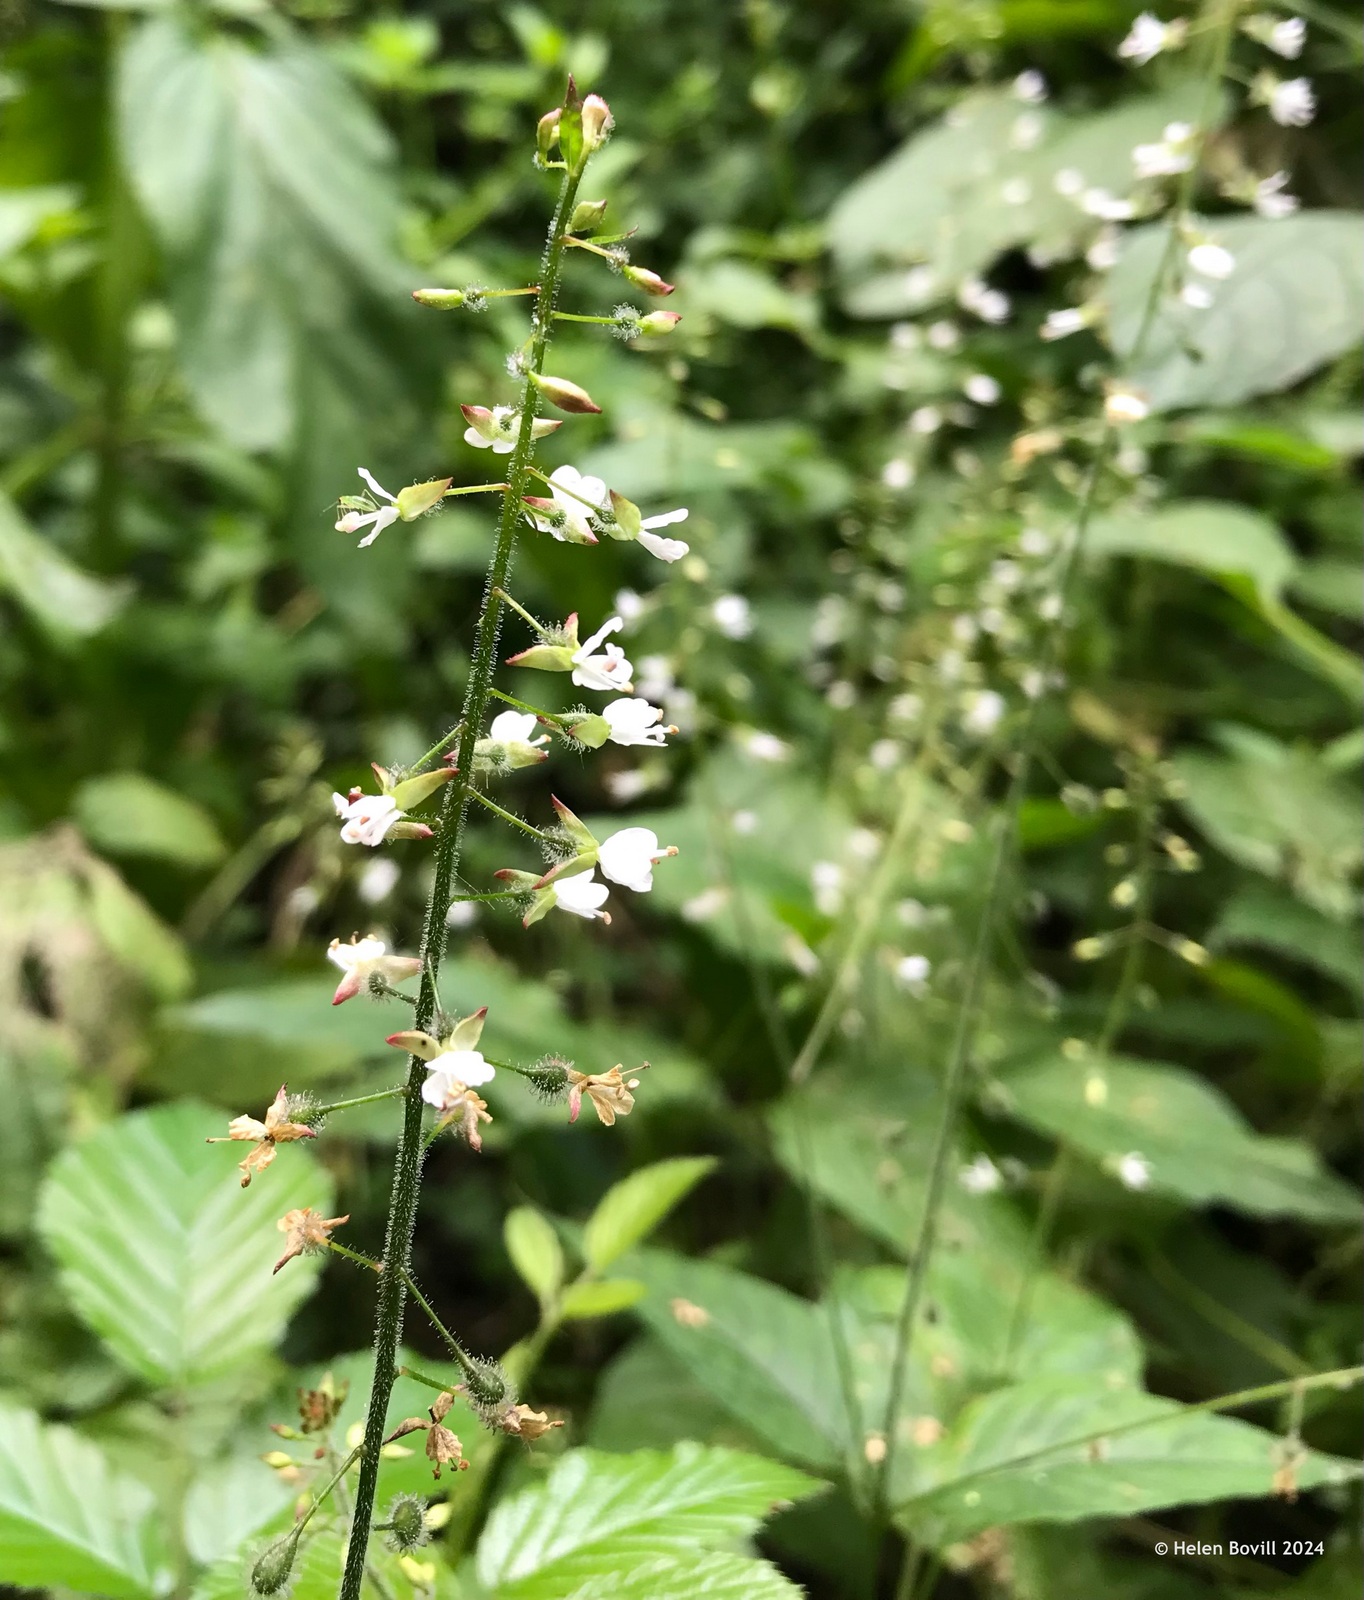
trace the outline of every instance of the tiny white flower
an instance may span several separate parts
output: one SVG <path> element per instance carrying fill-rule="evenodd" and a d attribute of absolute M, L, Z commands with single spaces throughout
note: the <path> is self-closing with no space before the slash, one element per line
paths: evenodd
<path fill-rule="evenodd" d="M 920 330 L 913 322 L 901 321 L 892 325 L 889 335 L 890 345 L 896 350 L 908 352 L 919 348 L 922 337 Z"/>
<path fill-rule="evenodd" d="M 601 654 L 594 653 L 609 635 L 622 629 L 625 624 L 620 616 L 611 616 L 573 655 L 572 682 L 581 687 L 610 692 L 628 691 L 632 686 L 632 667 L 621 648 L 613 644 L 607 645 Z"/>
<path fill-rule="evenodd" d="M 670 660 L 665 655 L 652 654 L 642 658 L 638 666 L 637 693 L 650 700 L 665 700 L 674 688 L 675 681 Z"/>
<path fill-rule="evenodd" d="M 1301 17 L 1293 17 L 1276 22 L 1270 27 L 1264 41 L 1268 48 L 1285 59 L 1296 60 L 1301 54 L 1306 38 L 1306 23 Z"/>
<path fill-rule="evenodd" d="M 1081 198 L 1081 208 L 1088 214 L 1106 222 L 1130 221 L 1135 216 L 1135 207 L 1131 201 L 1117 197 L 1101 187 L 1087 189 Z"/>
<path fill-rule="evenodd" d="M 932 966 L 930 960 L 922 954 L 910 954 L 902 957 L 896 963 L 895 972 L 896 980 L 908 988 L 924 984 L 931 974 Z"/>
<path fill-rule="evenodd" d="M 991 583 L 1007 592 L 1014 590 L 1021 584 L 1023 575 L 1022 570 L 1015 561 L 1006 558 L 992 562 L 989 575 Z"/>
<path fill-rule="evenodd" d="M 958 1181 L 966 1192 L 973 1195 L 984 1195 L 998 1191 L 1003 1184 L 1003 1176 L 996 1164 L 986 1155 L 980 1154 L 959 1170 Z"/>
<path fill-rule="evenodd" d="M 873 830 L 865 827 L 857 827 L 849 834 L 847 842 L 848 851 L 857 859 L 863 861 L 871 861 L 879 854 L 882 847 L 882 837 Z"/>
<path fill-rule="evenodd" d="M 381 844 L 389 832 L 405 815 L 389 795 L 360 795 L 353 799 L 333 792 L 332 799 L 337 816 L 342 820 L 341 840 L 349 844 L 361 844 L 373 848 Z"/>
<path fill-rule="evenodd" d="M 1028 527 L 1023 530 L 1019 538 L 1019 550 L 1026 556 L 1036 559 L 1048 555 L 1052 548 L 1052 539 L 1043 529 Z"/>
<path fill-rule="evenodd" d="M 995 730 L 1008 707 L 1003 697 L 994 690 L 978 690 L 971 699 L 963 721 L 963 727 L 968 733 L 985 738 Z"/>
<path fill-rule="evenodd" d="M 1027 699 L 1034 700 L 1040 696 L 1046 686 L 1046 677 L 1042 670 L 1036 667 L 1028 667 L 1022 673 L 1019 681 L 1021 690 Z"/>
<path fill-rule="evenodd" d="M 652 870 L 655 864 L 676 853 L 676 847 L 660 847 L 657 835 L 652 830 L 642 827 L 629 827 L 618 831 L 602 841 L 599 847 L 599 865 L 604 878 L 637 892 L 649 892 L 653 887 Z"/>
<path fill-rule="evenodd" d="M 399 518 L 397 498 L 381 486 L 367 469 L 362 467 L 357 469 L 359 475 L 366 484 L 374 497 L 386 503 L 366 512 L 354 509 L 346 512 L 335 524 L 336 531 L 347 533 L 357 532 L 363 527 L 370 526 L 370 532 L 358 542 L 360 548 L 367 547 L 375 541 L 383 530 Z"/>
<path fill-rule="evenodd" d="M 1060 308 L 1049 312 L 1040 329 L 1040 337 L 1046 341 L 1053 341 L 1081 331 L 1088 325 L 1089 318 L 1086 312 L 1079 308 Z"/>
<path fill-rule="evenodd" d="M 747 753 L 755 759 L 770 763 L 778 763 L 786 761 L 790 755 L 790 746 L 774 734 L 763 730 L 752 730 L 743 736 L 742 743 Z"/>
<path fill-rule="evenodd" d="M 995 405 L 1000 399 L 1003 393 L 1000 384 L 989 374 L 978 373 L 968 377 L 963 384 L 963 390 L 968 399 L 979 405 Z"/>
<path fill-rule="evenodd" d="M 551 739 L 547 733 L 536 734 L 538 720 L 534 714 L 508 710 L 495 717 L 490 724 L 488 736 L 492 741 L 504 745 L 526 745 L 532 748 L 547 745 Z"/>
<path fill-rule="evenodd" d="M 881 482 L 887 488 L 898 491 L 910 487 L 914 481 L 915 473 L 912 465 L 906 458 L 896 457 L 886 462 L 881 473 Z"/>
<path fill-rule="evenodd" d="M 1300 203 L 1297 197 L 1285 191 L 1290 180 L 1288 173 L 1281 170 L 1257 182 L 1253 191 L 1252 203 L 1255 210 L 1261 217 L 1272 220 L 1278 220 L 1297 212 Z"/>
<path fill-rule="evenodd" d="M 625 588 L 618 591 L 613 602 L 613 611 L 621 616 L 627 624 L 637 621 L 645 610 L 646 602 L 643 596 L 633 589 Z"/>
<path fill-rule="evenodd" d="M 391 956 L 383 940 L 371 935 L 344 943 L 337 939 L 332 939 L 327 952 L 328 959 L 345 974 L 333 995 L 333 1005 L 339 1004 L 361 992 L 374 977 L 389 983 L 396 983 L 417 975 L 421 970 L 421 958 Z"/>
<path fill-rule="evenodd" d="M 1150 1184 L 1151 1164 L 1144 1156 L 1137 1152 L 1128 1152 L 1116 1160 L 1115 1170 L 1121 1183 L 1130 1190 L 1138 1191 L 1146 1189 Z"/>
<path fill-rule="evenodd" d="M 1087 185 L 1084 175 L 1075 168 L 1062 168 L 1057 171 L 1053 179 L 1053 187 L 1057 194 L 1067 198 L 1074 198 L 1082 194 Z"/>
<path fill-rule="evenodd" d="M 857 697 L 855 686 L 847 679 L 835 679 L 828 687 L 825 693 L 826 702 L 837 710 L 849 710 L 856 702 Z"/>
<path fill-rule="evenodd" d="M 665 562 L 673 563 L 689 553 L 690 546 L 682 540 L 661 537 L 653 530 L 684 521 L 688 518 L 689 512 L 685 507 L 673 511 L 642 519 L 641 531 L 637 536 L 637 541 L 648 553 Z"/>
<path fill-rule="evenodd" d="M 1316 110 L 1316 99 L 1310 80 L 1303 77 L 1275 83 L 1269 92 L 1268 107 L 1272 119 L 1282 126 L 1304 127 L 1312 122 Z"/>
<path fill-rule="evenodd" d="M 817 908 L 826 915 L 835 915 L 842 906 L 844 876 L 843 869 L 835 862 L 819 861 L 812 864 L 810 874 L 814 900 Z"/>
<path fill-rule="evenodd" d="M 1087 250 L 1085 257 L 1087 263 L 1093 270 L 1101 272 L 1110 270 L 1116 265 L 1120 251 L 1120 233 L 1116 228 L 1106 226 Z"/>
<path fill-rule="evenodd" d="M 651 779 L 643 769 L 627 769 L 607 774 L 604 780 L 605 787 L 613 800 L 620 804 L 625 804 L 641 797 L 651 786 Z"/>
<path fill-rule="evenodd" d="M 930 324 L 926 332 L 926 338 L 930 347 L 939 351 L 953 351 L 961 342 L 961 333 L 956 323 L 946 319 L 940 319 Z"/>
<path fill-rule="evenodd" d="M 1012 303 L 1003 292 L 989 287 L 978 277 L 968 277 L 961 285 L 958 291 L 958 301 L 966 309 L 971 311 L 986 323 L 997 325 L 1007 321 Z"/>
<path fill-rule="evenodd" d="M 1214 302 L 1213 292 L 1206 285 L 1194 282 L 1188 282 L 1181 288 L 1179 298 L 1186 305 L 1195 310 L 1205 310 L 1211 308 Z"/>
<path fill-rule="evenodd" d="M 1188 251 L 1187 260 L 1190 268 L 1202 276 L 1220 281 L 1229 277 L 1235 269 L 1236 260 L 1233 254 L 1220 245 L 1206 241 L 1195 245 Z"/>
<path fill-rule="evenodd" d="M 495 454 L 508 454 L 514 449 L 519 433 L 516 408 L 504 405 L 489 409 L 482 407 L 462 407 L 468 425 L 463 435 L 465 442 L 478 449 L 491 448 Z M 538 439 L 557 429 L 561 425 L 557 420 L 537 419 L 532 424 L 532 436 Z"/>
<path fill-rule="evenodd" d="M 609 507 L 609 493 L 603 480 L 594 476 L 586 476 L 570 465 L 562 465 L 550 474 L 549 485 L 554 508 L 552 514 L 530 510 L 531 522 L 560 542 L 594 543 L 597 536 L 593 524 L 594 515 Z M 495 443 L 491 448 L 500 449 Z"/>
<path fill-rule="evenodd" d="M 1136 145 L 1131 153 L 1136 178 L 1147 179 L 1178 175 L 1189 171 L 1193 167 L 1194 157 L 1192 148 L 1184 142 L 1174 143 L 1163 140 L 1157 143 Z"/>
<path fill-rule="evenodd" d="M 607 704 L 600 713 L 610 729 L 609 738 L 611 742 L 621 746 L 664 745 L 668 734 L 677 730 L 661 723 L 663 712 L 642 697 L 618 699 Z"/>
<path fill-rule="evenodd" d="M 1034 69 L 1027 69 L 1019 74 L 1013 81 L 1012 89 L 1017 98 L 1029 104 L 1039 104 L 1046 100 L 1048 91 L 1046 81 L 1042 74 Z"/>
<path fill-rule="evenodd" d="M 1062 614 L 1062 599 L 1058 592 L 1053 591 L 1043 596 L 1039 601 L 1037 607 L 1037 614 L 1040 620 L 1051 622 L 1059 620 Z"/>
<path fill-rule="evenodd" d="M 1181 20 L 1166 24 L 1149 12 L 1142 12 L 1135 19 L 1128 34 L 1118 46 L 1117 55 L 1140 65 L 1147 63 L 1163 51 L 1178 48 L 1184 41 L 1188 26 Z"/>
<path fill-rule="evenodd" d="M 920 265 L 907 270 L 901 282 L 902 292 L 911 305 L 919 305 L 929 301 L 937 288 L 937 278 L 933 269 L 925 265 Z"/>
<path fill-rule="evenodd" d="M 868 758 L 874 770 L 884 772 L 893 770 L 905 757 L 905 746 L 895 739 L 883 738 L 875 741 L 868 750 Z"/>
<path fill-rule="evenodd" d="M 600 908 L 610 894 L 607 886 L 596 882 L 593 869 L 588 870 L 553 880 L 552 887 L 557 908 L 587 919 L 607 919 L 607 915 Z"/>
<path fill-rule="evenodd" d="M 477 1050 L 453 1050 L 444 1052 L 426 1062 L 427 1077 L 422 1087 L 422 1100 L 438 1109 L 444 1109 L 448 1103 L 462 1095 L 465 1090 L 477 1087 L 490 1081 L 495 1075 L 495 1070 Z"/>
<path fill-rule="evenodd" d="M 693 922 L 703 922 L 709 920 L 724 910 L 730 900 L 731 892 L 727 886 L 716 885 L 708 888 L 684 903 L 681 909 L 684 919 Z"/>
<path fill-rule="evenodd" d="M 735 594 L 725 594 L 716 599 L 711 608 L 711 615 L 720 632 L 731 639 L 739 640 L 748 636 L 752 630 L 753 624 L 750 603 L 742 596 Z"/>
<path fill-rule="evenodd" d="M 1041 116 L 1031 111 L 1025 111 L 1015 119 L 1010 131 L 1009 142 L 1011 148 L 1022 151 L 1033 150 L 1041 141 L 1045 131 L 1045 124 Z"/>
<path fill-rule="evenodd" d="M 889 703 L 888 714 L 891 720 L 907 726 L 916 722 L 923 712 L 923 701 L 920 695 L 913 693 L 904 693 L 895 696 Z"/>
<path fill-rule="evenodd" d="M 911 414 L 908 420 L 908 425 L 911 432 L 923 435 L 929 435 L 939 430 L 943 423 L 942 412 L 936 407 L 927 405 L 916 408 Z"/>
<path fill-rule="evenodd" d="M 367 862 L 360 874 L 357 884 L 357 892 L 361 900 L 368 904 L 376 904 L 387 898 L 395 887 L 400 876 L 400 866 L 391 857 L 381 856 Z"/>
<path fill-rule="evenodd" d="M 1140 422 L 1150 415 L 1149 401 L 1144 394 L 1132 387 L 1114 384 L 1107 392 L 1104 404 L 1105 418 L 1110 423 L 1116 425 Z"/>

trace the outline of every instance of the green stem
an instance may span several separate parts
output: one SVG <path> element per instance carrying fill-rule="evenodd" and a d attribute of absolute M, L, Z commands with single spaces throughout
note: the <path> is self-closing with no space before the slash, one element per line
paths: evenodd
<path fill-rule="evenodd" d="M 321 1117 L 340 1111 L 393 1098 L 404 1097 L 409 1093 L 407 1085 L 403 1084 L 389 1089 L 332 1103 L 317 1108 L 309 1114 L 315 1118 Z M 399 998 L 409 998 L 404 995 Z"/>
<path fill-rule="evenodd" d="M 454 727 L 407 769 L 408 775 L 419 774 L 428 762 L 445 752 L 452 742 L 463 733 L 464 725 L 462 721 Z"/>
<path fill-rule="evenodd" d="M 406 1288 L 454 1356 L 466 1376 L 476 1376 L 477 1367 L 457 1339 L 444 1324 L 422 1293 L 409 1273 L 404 1272 L 403 1276 Z"/>
<path fill-rule="evenodd" d="M 367 1269 L 376 1273 L 382 1273 L 382 1264 L 374 1259 L 330 1239 L 326 1242 L 328 1248 L 331 1252 Z"/>
<path fill-rule="evenodd" d="M 496 483 L 447 488 L 444 492 L 444 498 L 489 492 L 505 493 L 510 486 L 505 483 Z"/>
<path fill-rule="evenodd" d="M 492 697 L 524 712 L 533 714 L 538 718 L 563 726 L 569 720 L 559 715 L 531 705 L 501 690 L 494 688 L 490 691 Z"/>
<path fill-rule="evenodd" d="M 532 627 L 541 637 L 545 637 L 548 632 L 541 623 L 524 608 L 501 586 L 493 590 L 490 598 L 508 606 Z M 529 477 L 533 470 L 527 462 L 524 476 Z"/>
<path fill-rule="evenodd" d="M 446 919 L 463 843 L 477 730 L 482 726 L 496 663 L 505 587 L 511 570 L 529 468 L 534 447 L 533 427 L 540 395 L 529 374 L 542 370 L 557 297 L 566 231 L 582 171 L 565 173 L 547 238 L 534 313 L 534 329 L 520 403 L 518 431 L 491 560 L 461 720 L 464 727 L 458 745 L 458 776 L 444 787 L 431 893 L 426 912 L 421 950 L 423 972 L 415 1019 L 417 1029 L 427 1029 L 438 1008 L 437 979 L 447 940 Z M 396 1152 L 384 1256 L 387 1269 L 380 1277 L 377 1300 L 373 1378 L 355 1498 L 355 1512 L 338 1600 L 361 1600 L 388 1405 L 396 1375 L 396 1354 L 401 1336 L 423 1157 L 423 1103 L 419 1095 L 426 1063 L 415 1055 L 410 1060 L 407 1103 Z"/>
<path fill-rule="evenodd" d="M 618 321 L 617 317 L 556 312 L 554 314 L 556 320 L 561 321 L 595 325 L 616 326 Z"/>
<path fill-rule="evenodd" d="M 548 835 L 541 830 L 502 808 L 479 790 L 470 788 L 470 797 L 503 820 L 540 840 L 548 839 Z"/>

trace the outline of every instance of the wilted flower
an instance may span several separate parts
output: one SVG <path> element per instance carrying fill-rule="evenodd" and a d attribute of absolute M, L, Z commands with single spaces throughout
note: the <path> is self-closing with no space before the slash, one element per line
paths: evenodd
<path fill-rule="evenodd" d="M 242 1172 L 241 1187 L 249 1186 L 253 1178 L 273 1162 L 278 1144 L 316 1137 L 315 1130 L 308 1125 L 290 1120 L 290 1103 L 286 1085 L 282 1085 L 267 1111 L 263 1122 L 246 1115 L 237 1116 L 229 1124 L 229 1134 L 225 1137 L 210 1137 L 206 1143 L 245 1141 L 254 1143 L 257 1147 L 238 1164 Z"/>
<path fill-rule="evenodd" d="M 627 1116 L 634 1107 L 633 1090 L 639 1087 L 639 1078 L 623 1079 L 620 1064 L 603 1074 L 584 1074 L 572 1069 L 568 1071 L 570 1122 L 576 1122 L 580 1112 L 582 1096 L 586 1094 L 595 1109 L 601 1123 L 608 1127 L 613 1126 L 617 1116 Z"/>
<path fill-rule="evenodd" d="M 638 892 L 648 892 L 652 887 L 652 867 L 658 862 L 678 853 L 676 846 L 660 847 L 657 836 L 652 830 L 642 827 L 629 827 L 616 832 L 601 842 L 598 848 L 599 865 L 604 878 Z"/>
<path fill-rule="evenodd" d="M 1187 23 L 1181 18 L 1166 24 L 1149 12 L 1142 12 L 1134 20 L 1128 34 L 1118 46 L 1117 53 L 1121 58 L 1131 60 L 1138 64 L 1145 64 L 1164 51 L 1179 48 L 1184 42 L 1187 32 Z"/>
<path fill-rule="evenodd" d="M 276 1222 L 278 1230 L 286 1234 L 286 1249 L 273 1268 L 275 1274 L 290 1260 L 305 1254 L 317 1253 L 325 1248 L 332 1232 L 335 1228 L 349 1221 L 349 1214 L 325 1220 L 319 1212 L 310 1207 L 291 1210 Z"/>
<path fill-rule="evenodd" d="M 495 454 L 508 454 L 514 449 L 519 431 L 517 423 L 518 411 L 510 406 L 500 406 L 490 409 L 477 406 L 461 405 L 460 409 L 469 425 L 464 432 L 465 441 L 476 448 L 491 448 Z M 532 437 L 539 439 L 563 426 L 560 419 L 535 419 L 532 423 Z"/>
<path fill-rule="evenodd" d="M 524 1404 L 517 1404 L 508 1408 L 498 1420 L 498 1428 L 505 1433 L 532 1442 L 551 1430 L 565 1426 L 564 1419 L 550 1419 L 546 1413 L 536 1411 Z"/>
<path fill-rule="evenodd" d="M 421 970 L 420 958 L 389 955 L 385 943 L 373 935 L 363 938 L 353 935 L 349 943 L 343 945 L 339 939 L 332 939 L 327 952 L 328 958 L 345 973 L 333 996 L 333 1005 L 339 1004 L 359 993 L 376 978 L 388 983 L 396 983 L 417 975 Z"/>
<path fill-rule="evenodd" d="M 442 1391 L 430 1409 L 431 1422 L 427 1429 L 426 1456 L 433 1465 L 433 1477 L 439 1480 L 443 1466 L 449 1466 L 457 1470 L 467 1470 L 468 1464 L 463 1458 L 461 1441 L 443 1422 L 453 1404 L 454 1394 Z"/>
<path fill-rule="evenodd" d="M 663 745 L 668 735 L 677 733 L 676 727 L 660 723 L 663 713 L 646 699 L 636 697 L 617 699 L 607 704 L 600 714 L 610 729 L 608 736 L 611 742 L 624 746 L 649 745 Z"/>

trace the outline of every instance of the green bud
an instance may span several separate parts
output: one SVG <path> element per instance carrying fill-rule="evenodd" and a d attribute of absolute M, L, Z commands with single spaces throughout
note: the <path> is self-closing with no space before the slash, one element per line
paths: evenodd
<path fill-rule="evenodd" d="M 442 480 L 434 480 L 406 487 L 398 493 L 396 503 L 400 517 L 405 521 L 413 521 L 440 503 L 453 480 L 448 477 Z"/>
<path fill-rule="evenodd" d="M 515 1403 L 515 1391 L 508 1376 L 497 1361 L 485 1358 L 473 1358 L 471 1370 L 466 1372 L 463 1388 L 464 1395 L 470 1407 L 486 1425 L 492 1426 L 508 1406 Z"/>
<path fill-rule="evenodd" d="M 465 291 L 456 289 L 430 288 L 420 288 L 412 292 L 412 298 L 420 304 L 436 309 L 445 310 L 457 309 L 464 305 L 467 297 Z"/>
<path fill-rule="evenodd" d="M 571 1063 L 552 1055 L 546 1055 L 523 1073 L 537 1097 L 546 1102 L 555 1102 L 564 1095 L 568 1086 L 568 1073 Z"/>
<path fill-rule="evenodd" d="M 600 748 L 610 736 L 610 726 L 603 717 L 597 714 L 587 714 L 577 721 L 567 723 L 566 730 L 569 736 L 591 749 Z"/>
<path fill-rule="evenodd" d="M 645 337 L 659 337 L 669 335 L 681 319 L 680 313 L 665 311 L 655 311 L 641 317 L 637 325 L 638 332 Z"/>
<path fill-rule="evenodd" d="M 574 651 L 565 646 L 540 644 L 533 646 L 507 659 L 508 664 L 549 671 L 571 672 L 575 664 L 573 660 Z"/>
<path fill-rule="evenodd" d="M 454 767 L 442 767 L 398 782 L 390 791 L 391 797 L 400 810 L 408 811 L 421 804 L 446 783 L 456 776 Z"/>
<path fill-rule="evenodd" d="M 402 1494 L 395 1497 L 388 1510 L 387 1543 L 390 1549 L 399 1554 L 409 1554 L 428 1543 L 430 1534 L 426 1519 L 426 1504 L 420 1497 L 409 1494 Z"/>
<path fill-rule="evenodd" d="M 269 1545 L 256 1560 L 251 1570 L 250 1581 L 253 1591 L 259 1595 L 272 1596 L 279 1594 L 285 1587 L 290 1579 L 298 1544 L 298 1533 L 291 1533 Z"/>
<path fill-rule="evenodd" d="M 579 201 L 571 216 L 568 231 L 572 233 L 592 233 L 601 225 L 608 205 L 607 200 Z"/>

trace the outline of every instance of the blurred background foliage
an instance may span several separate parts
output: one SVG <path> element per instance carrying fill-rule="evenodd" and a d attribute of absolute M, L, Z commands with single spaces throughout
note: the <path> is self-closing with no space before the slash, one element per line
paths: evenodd
<path fill-rule="evenodd" d="M 487 1004 L 490 1054 L 651 1065 L 628 1123 L 577 1128 L 497 1079 L 483 1156 L 438 1146 L 424 1188 L 416 1267 L 436 1306 L 477 1351 L 502 1352 L 535 1328 L 536 1252 L 505 1219 L 543 1212 L 572 1249 L 595 1202 L 633 1168 L 700 1153 L 653 1248 L 627 1257 L 630 1307 L 586 1306 L 549 1342 L 534 1390 L 570 1427 L 503 1468 L 504 1485 L 539 1484 L 557 1446 L 737 1445 L 853 1486 L 868 1462 L 989 855 L 988 835 L 1043 667 L 1058 557 L 1094 445 L 1101 375 L 1135 343 L 1163 228 L 1139 223 L 1116 245 L 1056 174 L 1127 193 L 1133 148 L 1197 105 L 1200 85 L 1183 55 L 1134 74 L 1113 56 L 1136 8 L 1119 0 L 597 0 L 570 6 L 434 0 L 399 10 L 333 0 L 7 4 L 0 8 L 0 1288 L 0 1579 L 136 1596 L 193 1578 L 272 1522 L 290 1492 L 260 1460 L 299 1373 L 333 1365 L 364 1387 L 371 1286 L 338 1266 L 268 1277 L 278 1212 L 338 1194 L 358 1247 L 380 1249 L 394 1115 L 367 1107 L 240 1195 L 203 1133 L 289 1084 L 334 1098 L 392 1082 L 389 1012 L 328 1008 L 323 945 L 357 927 L 412 944 L 428 880 L 422 846 L 344 850 L 328 796 L 424 749 L 458 714 L 491 523 L 474 502 L 392 530 L 360 557 L 331 524 L 361 462 L 386 483 L 481 477 L 457 405 L 507 402 L 523 307 L 441 317 L 410 305 L 414 285 L 532 282 L 547 201 L 528 132 L 571 73 L 610 98 L 619 130 L 589 178 L 685 319 L 662 351 L 566 332 L 554 361 L 605 407 L 548 443 L 652 510 L 687 504 L 692 555 L 666 573 L 632 546 L 523 543 L 514 592 L 540 616 L 625 614 L 641 685 L 685 731 L 667 752 L 608 751 L 514 775 L 507 803 L 643 821 L 683 850 L 607 929 L 520 924 L 487 906 L 457 921 L 444 995 L 459 1012 Z M 1304 1441 L 1299 1497 L 1272 1500 L 1263 1438 L 1189 1413 L 1140 1459 L 1049 1486 L 1016 1472 L 969 1506 L 951 1484 L 983 1463 L 1181 1402 L 1357 1362 L 1359 1328 L 1361 492 L 1358 16 L 1305 3 L 1317 121 L 1287 130 L 1223 97 L 1201 206 L 1226 213 L 1215 186 L 1290 167 L 1300 214 L 1215 216 L 1239 267 L 1197 329 L 1163 302 L 1134 374 L 1155 403 L 1105 475 L 1007 884 L 925 1318 L 911 1365 L 895 1498 L 941 1595 L 1341 1598 L 1358 1593 L 1358 1494 L 1323 1454 L 1358 1455 L 1357 1406 L 1328 1390 L 1254 1419 Z M 814 1596 L 872 1597 L 886 1578 L 846 1486 L 769 1524 L 761 1549 Z M 1156 1561 L 1158 1526 L 1182 1537 L 1307 1540 L 1304 1555 Z M 517 857 L 506 833 L 478 824 L 464 869 L 473 890 Z M 1056 344 L 1038 340 L 1042 318 L 1098 293 L 1100 326 Z M 564 305 L 606 312 L 622 289 L 575 258 Z M 123 1507 L 102 1530 L 66 1528 L 60 1504 Z M 499 1583 L 495 1518 L 479 1547 L 479 1582 Z"/>

